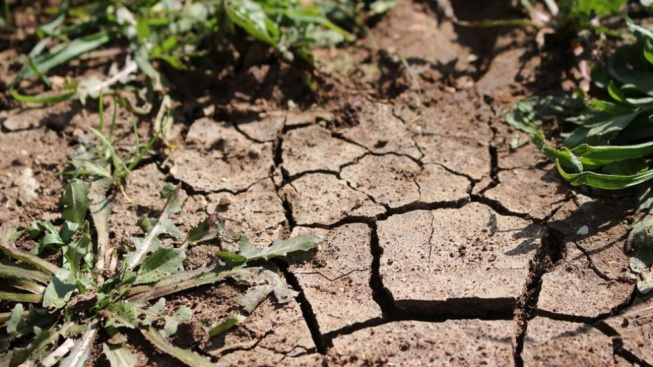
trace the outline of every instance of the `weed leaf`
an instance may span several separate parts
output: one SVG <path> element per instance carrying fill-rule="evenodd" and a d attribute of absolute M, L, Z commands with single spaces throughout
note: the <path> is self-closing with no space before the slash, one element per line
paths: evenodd
<path fill-rule="evenodd" d="M 160 351 L 166 353 L 182 362 L 188 366 L 193 367 L 215 367 L 217 366 L 207 360 L 203 357 L 191 351 L 176 347 L 169 343 L 163 335 L 155 329 L 151 327 L 141 329 L 141 332 L 146 339 L 156 348 Z"/>
<path fill-rule="evenodd" d="M 249 313 L 253 312 L 256 307 L 271 293 L 274 293 L 275 297 L 279 303 L 288 303 L 299 294 L 291 288 L 282 280 L 278 274 L 265 268 L 258 273 L 254 282 L 260 284 L 250 287 L 246 293 L 239 300 L 239 304 Z"/>
<path fill-rule="evenodd" d="M 72 223 L 80 225 L 84 222 L 89 206 L 89 201 L 88 196 L 90 189 L 90 184 L 80 180 L 71 180 L 66 186 L 63 193 L 62 202 L 64 208 L 62 214 L 64 219 Z"/>
<path fill-rule="evenodd" d="M 51 275 L 35 269 L 31 268 L 24 264 L 16 264 L 12 262 L 7 259 L 2 259 L 0 262 L 0 278 L 6 278 L 21 279 L 35 281 L 45 284 L 49 283 L 51 279 Z"/>
<path fill-rule="evenodd" d="M 170 200 L 168 207 L 168 213 L 173 213 L 171 214 L 177 213 L 181 211 L 180 198 L 179 200 L 178 190 L 179 190 L 178 186 L 167 183 L 164 186 L 160 194 L 166 199 Z"/>
<path fill-rule="evenodd" d="M 43 307 L 50 309 L 52 308 L 59 309 L 63 307 L 70 298 L 73 291 L 77 288 L 75 279 L 73 274 L 69 269 L 61 268 L 57 272 L 48 286 L 43 296 Z"/>
<path fill-rule="evenodd" d="M 172 185 L 167 185 L 162 193 L 167 199 L 166 203 L 157 221 L 152 225 L 149 223 L 143 223 L 148 225 L 149 229 L 144 238 L 133 238 L 131 239 L 135 247 L 135 251 L 130 251 L 127 255 L 127 269 L 132 270 L 142 263 L 145 255 L 154 251 L 160 247 L 160 243 L 158 236 L 165 234 L 178 239 L 184 238 L 184 234 L 169 220 L 168 215 L 170 209 L 175 210 L 179 210 L 179 204 L 177 192 L 177 188 Z"/>
<path fill-rule="evenodd" d="M 162 318 L 164 314 L 166 301 L 165 298 L 160 298 L 155 304 L 150 307 L 144 312 L 145 316 L 143 320 L 141 321 L 141 325 L 150 326 L 156 321 Z"/>
<path fill-rule="evenodd" d="M 109 261 L 105 257 L 109 249 L 109 222 L 111 211 L 111 204 L 107 197 L 107 191 L 113 181 L 110 179 L 102 179 L 91 182 L 89 195 L 90 201 L 89 209 L 97 234 L 97 259 L 96 267 L 103 270 Z"/>
<path fill-rule="evenodd" d="M 238 254 L 248 261 L 251 260 L 263 259 L 268 260 L 275 257 L 285 257 L 288 253 L 298 251 L 307 251 L 313 249 L 319 244 L 323 242 L 323 237 L 318 235 L 314 235 L 310 237 L 296 237 L 285 240 L 275 240 L 271 246 L 263 248 L 258 248 L 253 246 L 248 239 L 243 236 L 240 241 L 240 250 Z"/>
<path fill-rule="evenodd" d="M 5 243 L 4 245 L 0 243 L 0 250 L 6 255 L 14 259 L 33 266 L 48 273 L 53 274 L 57 273 L 59 269 L 57 266 L 45 260 L 24 251 L 17 248 L 14 244 L 10 243 Z"/>
<path fill-rule="evenodd" d="M 137 365 L 137 357 L 125 347 L 118 345 L 110 345 L 106 343 L 103 343 L 103 353 L 109 362 L 111 367 L 132 367 Z"/>
<path fill-rule="evenodd" d="M 92 255 L 90 251 L 91 238 L 89 231 L 89 225 L 87 221 L 81 231 L 81 236 L 75 241 L 66 246 L 64 254 L 69 263 L 70 268 L 74 278 L 77 279 L 80 277 L 79 273 L 82 262 L 85 259 L 88 263 L 87 255 Z"/>
<path fill-rule="evenodd" d="M 172 249 L 159 247 L 144 260 L 140 267 L 134 284 L 139 284 L 152 283 L 176 273 L 183 271 L 183 262 L 186 256 L 180 249 Z"/>
<path fill-rule="evenodd" d="M 221 224 L 219 223 L 216 214 L 210 216 L 195 227 L 190 230 L 185 241 L 192 245 L 213 239 L 217 237 L 221 228 Z"/>
<path fill-rule="evenodd" d="M 23 316 L 24 307 L 21 303 L 17 303 L 12 310 L 10 318 L 6 324 L 6 330 L 8 334 L 14 334 L 24 325 Z"/>
<path fill-rule="evenodd" d="M 191 309 L 187 306 L 181 306 L 175 313 L 173 316 L 164 316 L 165 320 L 165 324 L 163 329 L 159 332 L 165 337 L 169 337 L 173 335 L 177 332 L 178 326 L 179 324 L 184 323 L 190 321 L 192 314 Z"/>
<path fill-rule="evenodd" d="M 109 316 L 105 324 L 105 327 L 115 327 L 113 328 L 126 327 L 132 329 L 136 328 L 136 325 L 138 321 L 139 311 L 136 307 L 128 302 L 120 302 L 113 305 L 108 308 Z"/>
<path fill-rule="evenodd" d="M 224 320 L 216 325 L 209 328 L 208 331 L 209 338 L 215 337 L 221 335 L 246 319 L 246 317 L 240 314 L 236 313 L 229 316 Z"/>
<path fill-rule="evenodd" d="M 90 325 L 88 330 L 84 333 L 80 339 L 76 341 L 68 356 L 60 362 L 60 367 L 83 367 L 90 356 L 96 337 L 97 339 L 98 331 L 97 322 Z"/>
<path fill-rule="evenodd" d="M 239 1 L 229 1 L 225 8 L 227 15 L 231 21 L 244 29 L 248 33 L 259 40 L 274 46 L 277 42 L 279 31 L 275 24 L 268 19 L 261 5 L 251 0 L 241 0 Z"/>

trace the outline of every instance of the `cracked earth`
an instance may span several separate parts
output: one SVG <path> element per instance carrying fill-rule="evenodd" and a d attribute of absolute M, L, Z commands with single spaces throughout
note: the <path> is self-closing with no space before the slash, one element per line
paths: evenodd
<path fill-rule="evenodd" d="M 344 51 L 325 50 L 323 57 L 334 62 L 349 52 L 357 71 L 340 80 L 342 69 L 331 72 L 337 96 L 301 109 L 285 110 L 280 89 L 257 91 L 226 101 L 215 88 L 209 97 L 181 96 L 176 116 L 181 126 L 173 130 L 175 147 L 150 157 L 124 181 L 126 196 L 115 196 L 112 241 L 119 244 L 138 231 L 136 219 L 161 204 L 157 192 L 164 182 L 182 182 L 183 214 L 174 219 L 186 230 L 214 211 L 229 219 L 230 228 L 246 234 L 256 246 L 265 246 L 275 239 L 310 233 L 325 235 L 320 250 L 275 263 L 277 269 L 300 294 L 292 304 L 280 306 L 268 299 L 239 327 L 199 352 L 219 359 L 223 365 L 515 365 L 653 365 L 652 298 L 639 296 L 627 276 L 627 256 L 622 252 L 629 223 L 623 218 L 630 208 L 630 194 L 600 195 L 566 185 L 531 144 L 514 151 L 508 148 L 514 132 L 502 124 L 501 110 L 528 92 L 525 85 L 536 80 L 540 57 L 533 55 L 532 33 L 492 30 L 470 43 L 468 33 L 445 21 L 441 23 L 426 5 L 405 1 L 372 29 L 382 52 L 362 42 Z M 55 107 L 2 111 L 0 223 L 12 225 L 56 217 L 61 182 L 51 173 L 62 169 L 87 127 L 99 119 L 90 107 Z M 192 306 L 196 322 L 227 316 L 240 289 L 230 283 L 185 292 L 171 301 Z M 135 334 L 129 337 L 142 365 L 172 365 Z M 189 254 L 187 267 L 201 266 L 214 251 L 210 246 L 197 246 Z M 129 147 L 129 117 L 120 115 L 119 141 Z M 386 53 L 395 53 L 405 59 L 411 70 L 394 69 Z M 245 74 L 257 75 L 273 71 L 253 65 Z M 192 343 L 193 330 L 177 343 Z M 386 69 L 395 70 L 389 82 Z"/>

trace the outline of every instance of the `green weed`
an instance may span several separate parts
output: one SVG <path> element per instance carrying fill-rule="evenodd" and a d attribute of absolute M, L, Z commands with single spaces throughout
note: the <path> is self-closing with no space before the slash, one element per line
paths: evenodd
<path fill-rule="evenodd" d="M 101 241 L 108 238 L 110 208 L 105 185 L 99 180 L 91 183 L 74 179 L 67 184 L 62 197 L 62 227 L 58 229 L 48 222 L 37 222 L 25 231 L 6 229 L 0 239 L 0 276 L 6 279 L 10 291 L 0 292 L 0 298 L 14 304 L 12 312 L 0 313 L 0 322 L 4 327 L 0 335 L 0 364 L 9 366 L 40 365 L 83 366 L 101 335 L 103 353 L 112 366 L 133 366 L 137 358 L 124 346 L 127 337 L 122 333 L 128 329 L 137 330 L 159 350 L 190 366 L 213 366 L 208 360 L 192 351 L 175 346 L 168 339 L 176 333 L 179 324 L 189 322 L 192 315 L 190 308 L 181 305 L 172 315 L 166 312 L 165 297 L 178 292 L 230 279 L 251 286 L 239 302 L 242 308 L 227 318 L 205 328 L 205 341 L 225 332 L 239 323 L 272 293 L 280 304 L 289 302 L 297 295 L 277 273 L 260 266 L 249 266 L 252 261 L 262 262 L 294 252 L 310 250 L 322 241 L 318 236 L 277 241 L 267 248 L 255 248 L 244 236 L 228 231 L 219 217 L 212 215 L 186 234 L 179 230 L 168 216 L 180 211 L 177 187 L 167 184 L 162 192 L 165 204 L 158 218 L 148 218 L 140 222 L 145 234 L 141 237 L 134 237 L 128 249 L 112 260 Z M 187 248 L 200 243 L 214 243 L 219 245 L 212 263 L 195 270 L 184 270 Z M 37 247 L 50 246 L 60 250 L 62 259 L 59 265 L 22 250 L 14 244 L 20 239 L 39 242 Z M 163 245 L 162 238 L 172 239 L 177 245 Z M 98 238 L 94 243 L 91 222 Z"/>
<path fill-rule="evenodd" d="M 637 39 L 637 43 L 620 46 L 611 54 L 605 67 L 597 66 L 593 73 L 594 84 L 608 93 L 610 101 L 586 97 L 581 91 L 571 95 L 549 96 L 542 98 L 534 97 L 518 103 L 506 116 L 507 123 L 532 135 L 532 140 L 545 155 L 554 161 L 561 176 L 575 186 L 585 185 L 608 190 L 615 190 L 633 187 L 638 191 L 637 210 L 649 213 L 632 226 L 628 240 L 629 247 L 636 251 L 631 263 L 631 268 L 641 274 L 642 279 L 638 284 L 640 291 L 645 292 L 653 290 L 653 273 L 650 268 L 653 263 L 653 191 L 653 170 L 650 166 L 650 160 L 653 155 L 653 58 L 653 32 L 628 21 L 629 29 Z M 563 127 L 563 141 L 561 147 L 550 147 L 545 144 L 545 133 L 546 121 L 557 119 Z"/>
<path fill-rule="evenodd" d="M 310 47 L 337 44 L 352 40 L 358 25 L 370 17 L 383 13 L 396 4 L 397 0 L 376 0 L 367 7 L 358 2 L 347 0 L 318 0 L 306 3 L 295 0 L 227 0 L 164 1 L 144 0 L 135 1 L 115 0 L 64 0 L 54 18 L 49 22 L 38 27 L 36 31 L 39 41 L 27 56 L 27 61 L 10 84 L 9 92 L 16 100 L 32 103 L 52 103 L 74 99 L 97 98 L 100 93 L 109 94 L 128 85 L 143 87 L 143 83 L 150 90 L 164 94 L 171 88 L 162 70 L 163 63 L 173 70 L 182 71 L 196 64 L 217 65 L 215 58 L 245 42 L 261 42 L 274 49 L 279 57 L 288 61 L 300 59 L 312 66 L 314 60 Z M 103 80 L 97 77 L 66 83 L 55 90 L 36 96 L 23 95 L 16 90 L 22 81 L 37 78 L 49 89 L 52 85 L 47 76 L 51 70 L 93 52 L 97 54 L 104 52 L 125 55 L 123 66 Z"/>

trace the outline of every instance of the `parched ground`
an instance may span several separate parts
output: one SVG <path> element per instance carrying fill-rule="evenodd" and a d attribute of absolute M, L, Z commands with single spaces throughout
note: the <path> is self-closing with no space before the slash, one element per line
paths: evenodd
<path fill-rule="evenodd" d="M 639 296 L 630 280 L 623 248 L 629 223 L 624 218 L 632 206 L 630 193 L 594 192 L 568 186 L 531 144 L 512 152 L 509 147 L 515 136 L 526 139 L 502 123 L 502 110 L 525 95 L 550 88 L 573 77 L 549 70 L 535 47 L 532 34 L 518 29 L 465 29 L 440 20 L 426 4 L 406 1 L 373 26 L 370 37 L 347 49 L 317 51 L 326 71 L 318 97 L 309 103 L 299 75 L 274 62 L 244 65 L 242 72 L 225 81 L 211 81 L 199 74 L 176 94 L 174 146 L 147 158 L 125 181 L 126 195 L 115 195 L 112 241 L 118 245 L 137 232 L 136 219 L 161 205 L 157 190 L 166 182 L 182 182 L 184 206 L 176 221 L 186 229 L 216 210 L 260 246 L 291 235 L 320 232 L 326 239 L 319 251 L 275 264 L 301 296 L 288 306 L 265 301 L 244 324 L 200 352 L 219 358 L 224 365 L 528 365 L 653 365 L 653 298 Z M 0 225 L 20 225 L 36 219 L 56 217 L 61 181 L 52 174 L 65 168 L 67 157 L 99 119 L 92 106 L 13 108 L 0 113 L 3 129 L 0 135 Z M 197 322 L 228 315 L 237 287 L 227 284 L 197 289 L 172 298 L 173 303 L 191 305 Z M 474 19 L 512 15 L 499 4 L 478 4 L 456 9 L 460 18 Z M 134 334 L 129 337 L 143 365 L 176 365 Z M 213 253 L 211 246 L 198 246 L 189 255 L 188 267 L 199 266 Z M 131 141 L 128 115 L 119 115 L 119 140 L 126 148 Z M 192 331 L 176 343 L 192 345 Z M 6 50 L 0 54 L 6 61 L 16 51 Z M 300 101 L 297 108 L 288 109 L 288 100 Z M 2 64 L 3 83 L 10 79 Z M 150 126 L 141 124 L 144 135 Z"/>

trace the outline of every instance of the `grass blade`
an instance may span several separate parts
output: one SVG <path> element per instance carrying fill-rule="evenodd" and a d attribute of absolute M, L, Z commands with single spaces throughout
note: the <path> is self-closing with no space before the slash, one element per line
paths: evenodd
<path fill-rule="evenodd" d="M 73 99 L 76 95 L 76 92 L 72 91 L 59 94 L 51 95 L 29 96 L 20 94 L 11 88 L 8 93 L 15 99 L 21 102 L 27 103 L 42 104 L 47 104 L 56 103 Z"/>
<path fill-rule="evenodd" d="M 104 32 L 99 33 L 86 36 L 74 40 L 65 45 L 55 52 L 34 59 L 35 67 L 42 73 L 46 73 L 52 68 L 76 58 L 86 52 L 96 49 L 112 40 L 114 36 Z M 24 67 L 11 84 L 13 86 L 22 80 L 37 76 L 29 67 Z"/>

